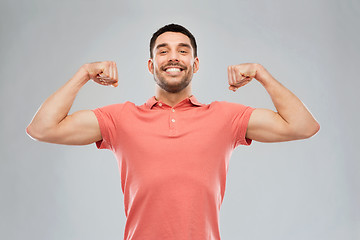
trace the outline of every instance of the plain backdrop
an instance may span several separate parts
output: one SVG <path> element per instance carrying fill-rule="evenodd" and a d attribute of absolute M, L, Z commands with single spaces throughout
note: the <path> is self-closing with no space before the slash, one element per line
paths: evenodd
<path fill-rule="evenodd" d="M 359 46 L 360 2 L 356 0 L 313 0 L 291 1 L 287 0 L 197 1 L 156 1 L 70 0 L 56 1 L 34 0 L 1 0 L 0 5 L 0 213 L 0 240 L 28 240 L 123 239 L 125 216 L 117 162 L 111 151 L 96 149 L 95 144 L 84 146 L 63 146 L 37 142 L 26 135 L 25 129 L 44 100 L 71 78 L 82 65 L 88 62 L 108 60 L 116 61 L 120 79 L 118 88 L 106 87 L 90 82 L 81 89 L 70 112 L 85 109 L 92 109 L 114 103 L 130 101 L 140 105 L 153 95 L 155 82 L 147 69 L 149 41 L 153 32 L 167 23 L 179 23 L 188 28 L 197 38 L 200 69 L 193 78 L 193 93 L 201 103 L 223 100 L 256 107 L 275 109 L 265 89 L 255 80 L 234 93 L 228 90 L 226 66 L 248 62 L 260 63 L 277 79 L 300 98 L 320 123 L 322 129 L 311 139 L 280 143 L 254 143 L 250 146 L 236 148 L 230 161 L 225 197 L 221 208 L 220 227 L 222 240 L 356 240 L 360 239 L 360 198 L 359 115 Z"/>

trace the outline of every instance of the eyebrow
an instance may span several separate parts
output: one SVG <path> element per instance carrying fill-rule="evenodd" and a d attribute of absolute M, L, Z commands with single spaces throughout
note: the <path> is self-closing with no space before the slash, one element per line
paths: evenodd
<path fill-rule="evenodd" d="M 178 46 L 190 48 L 188 49 L 191 49 L 191 46 L 189 44 L 185 43 L 179 43 Z M 157 44 L 156 49 L 158 49 L 162 47 L 166 47 L 169 45 L 167 43 L 163 43 L 158 45 Z"/>

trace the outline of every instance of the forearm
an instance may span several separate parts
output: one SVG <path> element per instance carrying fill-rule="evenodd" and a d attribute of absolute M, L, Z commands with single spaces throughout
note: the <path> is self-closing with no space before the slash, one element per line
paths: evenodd
<path fill-rule="evenodd" d="M 32 136 L 36 138 L 36 136 L 41 136 L 55 127 L 64 119 L 65 119 L 68 114 L 77 94 L 81 88 L 89 79 L 87 72 L 81 67 L 78 72 L 64 85 L 54 93 L 41 105 L 29 126 L 27 128 L 27 132 Z"/>
<path fill-rule="evenodd" d="M 319 130 L 319 125 L 312 115 L 298 97 L 285 87 L 272 76 L 263 66 L 259 65 L 258 70 L 256 75 L 256 79 L 262 84 L 270 96 L 275 107 L 278 113 L 284 120 L 293 131 L 300 135 L 312 135 Z"/>

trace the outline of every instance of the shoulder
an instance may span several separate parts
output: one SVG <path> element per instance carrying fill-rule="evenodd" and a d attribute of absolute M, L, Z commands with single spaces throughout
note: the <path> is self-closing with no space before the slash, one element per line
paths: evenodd
<path fill-rule="evenodd" d="M 230 117 L 245 115 L 251 115 L 251 114 L 255 108 L 243 104 L 225 101 L 215 101 L 210 104 L 210 105 L 222 114 L 223 114 Z"/>
<path fill-rule="evenodd" d="M 225 101 L 214 101 L 209 104 L 209 105 L 213 107 L 220 108 L 226 110 L 234 110 L 250 108 L 252 107 L 243 104 L 231 102 Z"/>
<path fill-rule="evenodd" d="M 108 105 L 97 108 L 92 111 L 96 112 L 111 113 L 116 113 L 128 110 L 136 107 L 135 104 L 129 101 L 125 101 L 127 102 L 112 104 Z"/>

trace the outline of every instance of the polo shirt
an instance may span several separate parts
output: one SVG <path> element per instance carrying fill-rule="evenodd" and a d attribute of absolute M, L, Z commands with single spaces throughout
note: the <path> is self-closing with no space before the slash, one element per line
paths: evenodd
<path fill-rule="evenodd" d="M 172 107 L 160 101 L 153 96 L 142 105 L 138 106 L 129 101 L 92 110 L 95 114 L 98 120 L 103 140 L 96 142 L 96 146 L 100 149 L 110 149 L 116 157 L 120 173 L 122 191 L 124 195 L 124 204 L 126 220 L 124 235 L 124 240 L 216 240 L 220 240 L 219 218 L 220 208 L 224 195 L 229 162 L 232 151 L 239 145 L 250 145 L 252 140 L 245 137 L 247 127 L 250 116 L 254 108 L 240 104 L 223 101 L 215 101 L 209 104 L 202 104 L 192 95 Z"/>

